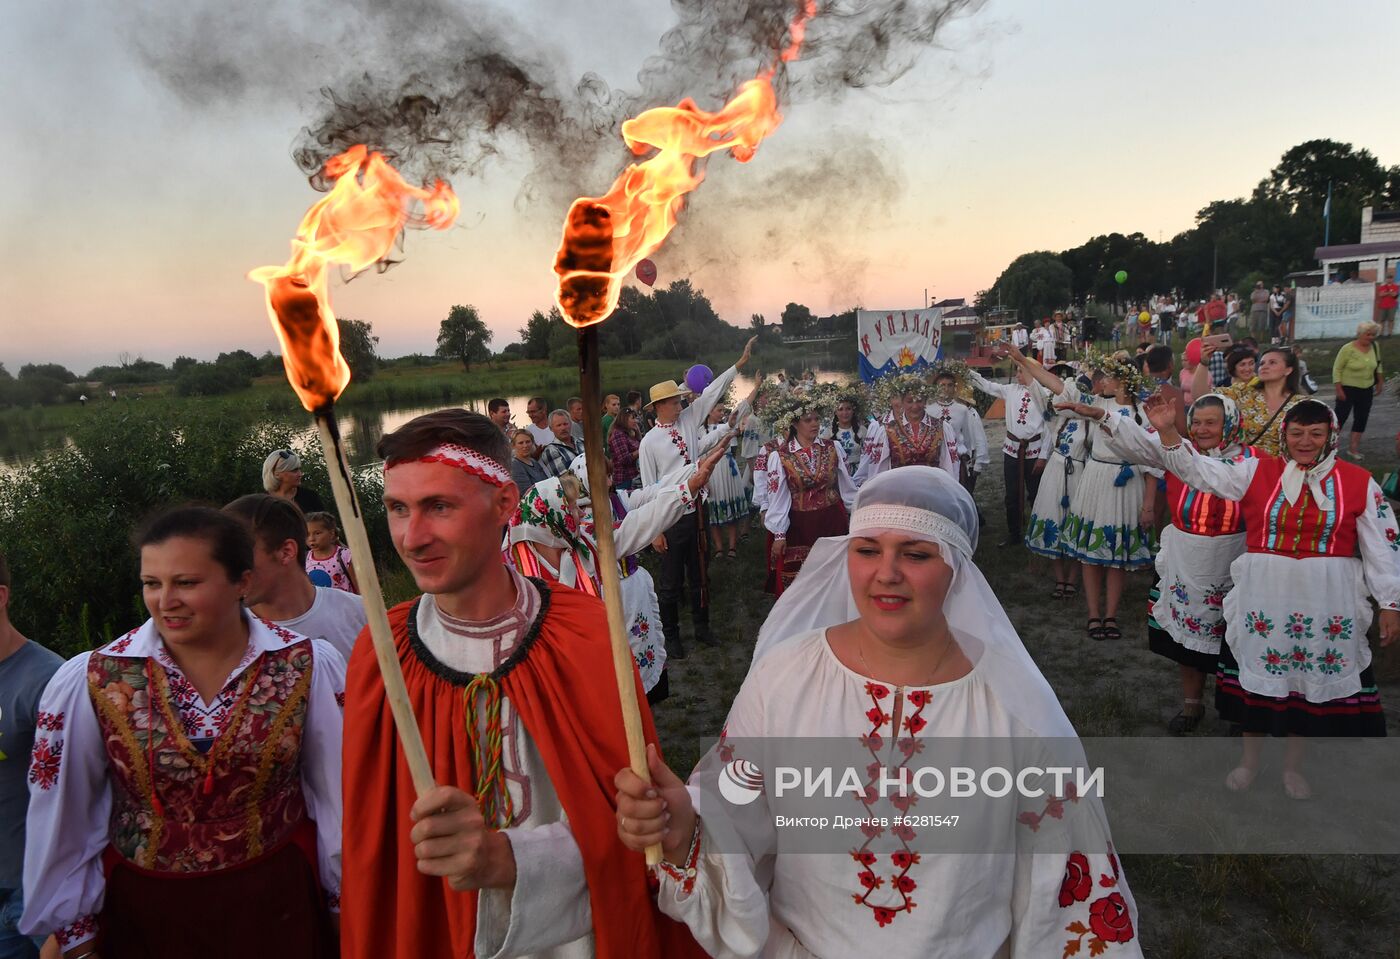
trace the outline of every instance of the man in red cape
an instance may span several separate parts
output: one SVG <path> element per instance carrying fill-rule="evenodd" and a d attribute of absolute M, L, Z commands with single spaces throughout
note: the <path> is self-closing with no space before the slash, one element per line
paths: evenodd
<path fill-rule="evenodd" d="M 501 433 L 486 417 L 460 410 L 445 410 L 418 417 L 381 441 L 377 450 L 385 460 L 385 500 L 392 540 L 424 595 L 389 612 L 414 714 L 425 740 L 437 786 L 418 797 L 402 754 L 371 643 L 362 633 L 350 660 L 345 706 L 342 955 L 348 959 L 539 956 L 553 959 L 703 956 L 686 929 L 656 910 L 644 860 L 617 841 L 614 775 L 628 760 L 603 605 L 579 591 L 527 579 L 504 564 L 498 543 L 520 496 L 507 470 L 509 452 Z M 637 680 L 646 739 L 655 743 L 654 725 Z"/>

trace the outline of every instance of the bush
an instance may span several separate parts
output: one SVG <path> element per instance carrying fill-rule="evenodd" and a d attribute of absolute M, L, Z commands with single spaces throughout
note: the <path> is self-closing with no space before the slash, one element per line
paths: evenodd
<path fill-rule="evenodd" d="M 252 377 L 246 370 L 235 365 L 224 364 L 197 363 L 183 369 L 174 382 L 176 395 L 183 397 L 220 395 L 246 388 L 250 385 Z"/>
<path fill-rule="evenodd" d="M 294 444 L 294 430 L 285 424 L 250 423 L 244 411 L 141 410 L 122 406 L 102 409 L 72 430 L 71 445 L 43 454 L 32 465 L 0 476 L 0 544 L 13 570 L 14 586 L 10 607 L 13 620 L 24 633 L 63 655 L 73 655 L 141 623 L 148 617 L 139 596 L 137 556 L 129 543 L 132 533 L 148 515 L 168 506 L 193 501 L 220 506 L 242 494 L 261 491 L 261 464 L 269 450 Z M 377 479 L 360 479 L 362 505 L 376 556 L 387 556 L 391 551 Z M 318 446 L 295 443 L 302 452 L 306 483 L 331 503 L 331 490 Z"/>

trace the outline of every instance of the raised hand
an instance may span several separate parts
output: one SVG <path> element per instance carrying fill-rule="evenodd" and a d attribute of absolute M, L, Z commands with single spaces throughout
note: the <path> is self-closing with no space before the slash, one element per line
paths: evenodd
<path fill-rule="evenodd" d="M 654 744 L 647 744 L 647 759 L 652 782 L 646 783 L 630 768 L 622 768 L 615 776 L 619 840 L 629 849 L 640 853 L 649 845 L 660 844 L 666 859 L 677 864 L 682 863 L 689 849 L 697 818 L 689 793 L 684 783 L 661 759 Z"/>
<path fill-rule="evenodd" d="M 758 338 L 757 336 L 753 336 L 747 342 L 743 352 L 739 359 L 734 364 L 736 370 L 740 370 L 751 360 L 752 349 Z"/>
<path fill-rule="evenodd" d="M 1164 436 L 1176 436 L 1176 404 L 1172 399 L 1158 392 L 1149 397 L 1143 404 L 1142 409 L 1154 427 Z"/>
<path fill-rule="evenodd" d="M 697 463 L 695 472 L 688 481 L 688 486 L 693 494 L 698 493 L 707 483 L 715 467 L 724 457 L 728 449 L 729 444 L 736 434 L 731 430 L 723 439 L 716 444 L 715 448 L 705 454 Z"/>

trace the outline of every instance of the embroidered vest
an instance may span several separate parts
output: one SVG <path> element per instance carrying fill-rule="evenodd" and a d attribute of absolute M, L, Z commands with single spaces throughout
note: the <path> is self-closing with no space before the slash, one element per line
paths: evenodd
<path fill-rule="evenodd" d="M 88 685 L 108 757 L 114 789 L 109 839 L 119 854 L 143 869 L 177 873 L 211 872 L 235 866 L 271 852 L 308 816 L 300 780 L 301 739 L 307 712 L 313 662 L 311 644 L 302 642 L 277 651 L 265 651 L 239 678 L 224 730 L 205 754 L 198 751 L 188 739 L 173 699 L 167 672 L 156 659 L 106 656 L 94 651 L 88 662 Z"/>
<path fill-rule="evenodd" d="M 939 466 L 941 462 L 941 454 L 943 441 L 943 431 L 941 425 L 931 425 L 927 415 L 920 426 L 920 436 L 913 438 L 912 431 L 905 426 L 892 423 L 885 428 L 888 436 L 892 468 L 911 465 Z"/>
<path fill-rule="evenodd" d="M 1270 456 L 1261 459 L 1248 491 L 1242 501 L 1249 552 L 1278 554 L 1297 558 L 1325 556 L 1353 557 L 1358 554 L 1357 519 L 1366 508 L 1370 475 L 1365 469 L 1339 461 L 1321 485 L 1334 504 L 1334 512 L 1326 513 L 1317 508 L 1306 485 L 1294 506 L 1288 504 L 1281 487 L 1281 479 L 1286 462 L 1283 458 Z"/>
<path fill-rule="evenodd" d="M 1239 533 L 1245 529 L 1244 508 L 1241 503 L 1225 499 L 1187 486 L 1175 474 L 1168 472 L 1166 476 L 1168 505 L 1172 524 L 1179 530 L 1201 536 L 1223 536 Z M 1244 447 L 1241 453 L 1231 461 L 1236 463 L 1260 456 L 1256 447 Z"/>
<path fill-rule="evenodd" d="M 834 445 L 819 441 L 811 446 L 811 459 L 801 453 L 779 448 L 778 453 L 792 497 L 791 510 L 801 512 L 822 509 L 831 506 L 840 500 L 835 473 L 839 462 L 839 455 Z"/>

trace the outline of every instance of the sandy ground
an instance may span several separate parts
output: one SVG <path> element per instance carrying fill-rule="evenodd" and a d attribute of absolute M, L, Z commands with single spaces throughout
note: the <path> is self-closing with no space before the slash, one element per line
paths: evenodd
<path fill-rule="evenodd" d="M 1152 957 L 1292 957 L 1341 956 L 1400 957 L 1393 931 L 1400 927 L 1400 899 L 1393 892 L 1400 875 L 1400 857 L 1125 856 L 1125 868 L 1139 905 L 1141 942 Z M 1084 635 L 1084 598 L 1054 601 L 1049 563 L 1018 547 L 998 548 L 1005 533 L 999 455 L 994 451 L 992 467 L 978 485 L 977 498 L 987 518 L 976 558 L 1028 648 L 1082 736 L 1160 736 L 1180 705 L 1177 667 L 1146 649 L 1145 617 L 1151 573 L 1129 575 L 1119 616 L 1123 639 L 1096 643 Z M 655 709 L 661 740 L 673 768 L 687 771 L 722 727 L 727 710 L 747 670 L 754 640 L 772 601 L 762 591 L 762 529 L 748 534 L 737 558 L 712 563 L 713 627 L 722 644 L 717 649 L 691 646 L 689 658 L 671 665 L 672 697 Z M 1390 395 L 1377 401 L 1363 446 L 1364 465 L 1378 476 L 1397 465 L 1394 438 L 1400 427 L 1400 404 Z M 1375 664 L 1393 736 L 1400 714 L 1400 646 L 1376 651 Z M 1196 736 L 1222 736 L 1228 734 L 1209 708 Z M 1004 425 L 987 423 L 992 450 L 998 450 Z M 1256 788 L 1277 789 L 1277 773 L 1266 771 Z M 1206 686 L 1208 707 L 1214 684 Z"/>

